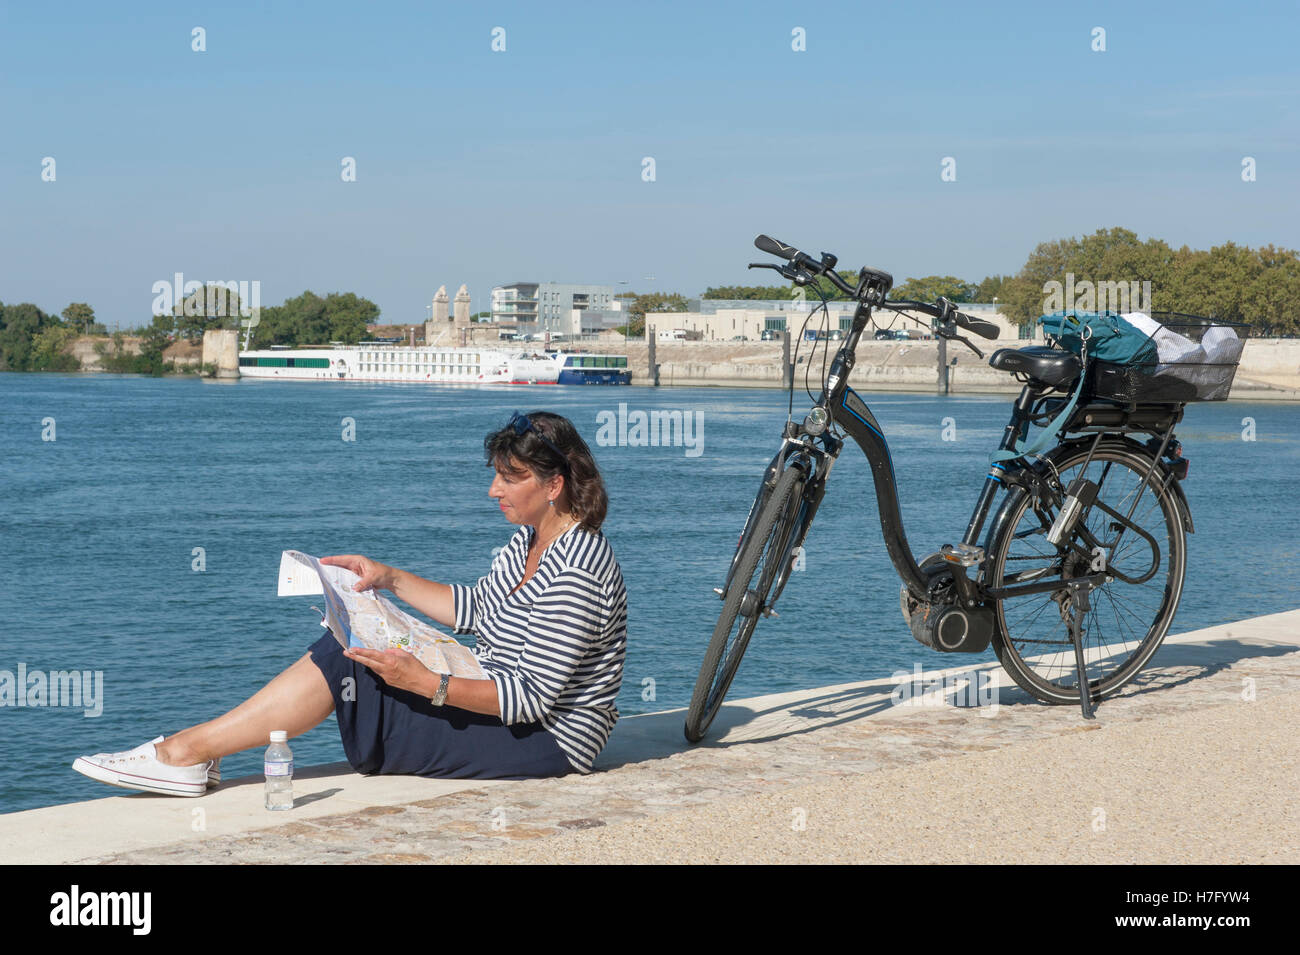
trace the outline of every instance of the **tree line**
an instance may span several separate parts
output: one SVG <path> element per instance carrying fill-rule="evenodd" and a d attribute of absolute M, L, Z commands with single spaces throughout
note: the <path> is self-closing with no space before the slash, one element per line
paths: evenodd
<path fill-rule="evenodd" d="M 175 341 L 199 342 L 208 329 L 239 329 L 248 318 L 240 314 L 241 303 L 235 291 L 212 284 L 193 293 L 138 328 L 113 334 L 111 348 L 103 342 L 95 345 L 102 367 L 113 372 L 160 375 L 169 370 L 162 353 Z M 30 303 L 7 305 L 0 301 L 0 371 L 80 371 L 80 361 L 67 350 L 79 335 L 107 335 L 105 327 L 95 320 L 93 307 L 85 303 L 72 303 L 59 315 L 50 314 Z M 252 332 L 254 346 L 316 344 L 337 341 L 352 345 L 367 337 L 367 326 L 378 319 L 380 312 L 376 304 L 353 293 L 330 293 L 322 297 L 308 290 L 278 306 L 262 308 Z M 138 355 L 128 350 L 124 339 L 129 335 L 140 337 Z"/>
<path fill-rule="evenodd" d="M 1142 304 L 1151 310 L 1178 312 L 1253 325 L 1260 336 L 1279 336 L 1300 334 L 1300 258 L 1295 251 L 1269 245 L 1254 249 L 1231 242 L 1207 250 L 1175 249 L 1159 238 L 1142 241 L 1130 229 L 1101 229 L 1089 236 L 1039 243 L 1017 275 L 1003 284 L 998 306 L 1012 320 L 1023 325 L 1055 306 L 1052 282 L 1076 289 L 1076 303 L 1063 302 L 1064 307 L 1077 306 L 1079 284 L 1086 281 L 1098 291 L 1100 283 L 1150 286 L 1150 301 Z"/>
<path fill-rule="evenodd" d="M 1255 249 L 1230 242 L 1205 250 L 1174 248 L 1161 239 L 1140 240 L 1132 230 L 1112 227 L 1084 236 L 1039 243 L 1016 275 L 987 277 L 974 283 L 952 276 L 909 278 L 891 290 L 891 299 L 931 301 L 942 295 L 957 303 L 996 303 L 1000 311 L 1017 324 L 1032 322 L 1042 314 L 1064 307 L 1098 310 L 1116 305 L 1118 286 L 1127 294 L 1123 301 L 1132 309 L 1178 312 L 1253 325 L 1260 337 L 1300 335 L 1300 258 L 1296 251 L 1269 245 Z M 707 289 L 706 299 L 790 299 L 796 286 L 725 286 Z M 843 297 L 824 277 L 816 281 L 827 297 Z M 836 270 L 852 286 L 856 281 L 856 271 Z M 1074 290 L 1073 301 L 1064 301 L 1068 290 Z M 808 290 L 807 298 L 814 302 L 817 297 Z"/>
<path fill-rule="evenodd" d="M 625 301 L 630 318 L 628 324 L 615 329 L 621 333 L 635 337 L 644 335 L 646 313 L 665 312 L 679 312 L 687 310 L 688 300 L 680 293 L 651 293 L 639 294 L 632 291 L 614 296 Z"/>
<path fill-rule="evenodd" d="M 942 295 L 955 302 L 992 302 L 995 297 L 1000 298 L 1002 286 L 1007 279 L 1002 276 L 990 276 L 977 283 L 969 283 L 956 276 L 935 276 L 911 278 L 893 288 L 890 295 L 892 299 L 930 301 Z M 703 299 L 738 300 L 790 300 L 797 287 L 792 283 L 788 286 L 729 286 L 711 287 L 702 295 Z M 826 277 L 818 276 L 815 284 L 828 299 L 843 298 L 842 293 Z M 851 287 L 856 285 L 857 272 L 837 269 L 837 274 Z M 819 299 L 809 287 L 804 294 L 809 301 L 815 302 Z"/>
<path fill-rule="evenodd" d="M 948 274 L 906 279 L 891 291 L 891 299 L 931 301 L 941 295 L 957 303 L 994 302 L 1009 319 L 1021 325 L 1059 307 L 1107 308 L 1102 289 L 1120 287 L 1143 295 L 1128 307 L 1187 313 L 1254 325 L 1258 336 L 1300 335 L 1300 258 L 1296 251 L 1269 245 L 1254 249 L 1228 242 L 1208 250 L 1176 249 L 1161 239 L 1140 240 L 1130 229 L 1114 228 L 1038 244 L 1016 275 L 994 275 L 973 283 Z M 30 303 L 7 305 L 0 301 L 0 371 L 79 370 L 80 363 L 67 349 L 79 334 L 107 334 L 88 303 L 72 303 L 59 314 L 51 314 Z M 165 371 L 164 348 L 180 338 L 198 342 L 209 328 L 240 329 L 238 293 L 219 285 L 195 292 L 129 334 L 141 336 L 140 355 L 126 352 L 123 333 L 115 334 L 113 349 L 97 345 L 105 369 L 158 375 Z M 280 305 L 263 308 L 253 334 L 254 347 L 361 342 L 381 312 L 376 304 L 351 292 L 321 295 L 306 291 Z M 627 303 L 630 320 L 625 333 L 643 335 L 647 313 L 685 311 L 688 299 L 679 293 L 625 293 L 618 296 Z M 782 286 L 723 286 L 707 288 L 703 298 L 748 300 L 791 299 L 795 285 Z M 817 277 L 818 288 L 829 298 L 843 297 L 825 277 Z M 856 271 L 836 270 L 850 286 L 856 282 Z M 1063 302 L 1063 291 L 1074 291 L 1073 300 Z M 815 292 L 806 290 L 806 299 L 816 301 Z"/>
<path fill-rule="evenodd" d="M 65 350 L 80 333 L 103 334 L 106 330 L 94 320 L 93 308 L 84 303 L 74 303 L 65 308 L 61 316 L 47 313 L 31 303 L 7 305 L 0 301 L 0 371 L 25 371 L 29 370 L 74 371 L 80 369 L 80 362 Z"/>

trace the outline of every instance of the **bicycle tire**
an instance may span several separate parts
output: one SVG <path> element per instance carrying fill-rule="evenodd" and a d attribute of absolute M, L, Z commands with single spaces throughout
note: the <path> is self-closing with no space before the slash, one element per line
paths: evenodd
<path fill-rule="evenodd" d="M 1107 566 L 1135 571 L 1146 559 L 1159 557 L 1147 569 L 1151 576 L 1130 584 L 1116 578 L 1093 590 L 1085 620 L 1084 648 L 1090 697 L 1098 701 L 1116 693 L 1139 673 L 1161 644 L 1176 613 L 1186 573 L 1186 537 L 1181 506 L 1172 488 L 1164 485 L 1158 466 L 1150 484 L 1146 485 L 1130 520 L 1151 535 L 1161 553 L 1127 527 L 1117 546 L 1104 554 Z M 1059 592 L 995 601 L 994 654 L 1014 681 L 1038 700 L 1055 705 L 1077 704 L 1081 695 L 1066 609 Z M 1022 489 L 1014 489 L 990 552 L 987 583 L 994 587 L 1059 575 L 1062 580 L 1092 572 L 1085 559 L 1049 544 L 1043 536 L 1048 515 L 1034 509 L 1034 500 Z M 1151 455 L 1127 443 L 1102 442 L 1087 467 L 1086 476 L 1101 485 L 1097 498 L 1124 516 L 1151 463 Z M 1060 447 L 1047 455 L 1063 487 L 1080 474 L 1089 452 L 1087 446 Z M 1113 517 L 1093 504 L 1079 522 L 1101 540 L 1116 529 Z M 1007 571 L 1012 559 L 1023 569 Z"/>
<path fill-rule="evenodd" d="M 797 467 L 789 467 L 782 474 L 761 508 L 750 533 L 742 540 L 734 574 L 702 663 L 687 714 L 684 730 L 687 740 L 694 743 L 702 738 L 715 717 L 734 677 L 779 569 L 780 559 L 786 552 L 801 512 L 800 506 L 805 476 Z"/>
<path fill-rule="evenodd" d="M 724 582 L 724 590 L 729 587 L 739 565 L 741 547 L 750 531 L 754 526 L 772 492 L 775 482 L 770 486 L 765 479 L 755 496 L 741 533 L 738 538 L 731 564 Z"/>

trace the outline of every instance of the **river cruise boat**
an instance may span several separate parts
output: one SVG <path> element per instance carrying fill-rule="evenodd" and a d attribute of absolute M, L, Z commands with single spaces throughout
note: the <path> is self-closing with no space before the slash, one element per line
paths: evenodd
<path fill-rule="evenodd" d="M 575 354 L 520 347 L 450 347 L 363 343 L 357 345 L 310 348 L 273 347 L 239 352 L 240 377 L 280 380 L 391 382 L 476 385 L 501 384 L 630 384 L 626 356 Z"/>
<path fill-rule="evenodd" d="M 629 385 L 631 378 L 627 356 L 583 353 L 570 353 L 558 352 L 555 357 L 561 361 L 558 379 L 559 384 L 602 385 Z"/>

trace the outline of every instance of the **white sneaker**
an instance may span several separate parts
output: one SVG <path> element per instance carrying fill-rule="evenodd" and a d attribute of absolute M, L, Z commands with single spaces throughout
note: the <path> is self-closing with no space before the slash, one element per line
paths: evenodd
<path fill-rule="evenodd" d="M 221 758 L 217 757 L 208 764 L 207 777 L 207 788 L 213 788 L 219 785 L 221 781 L 221 775 L 220 766 Z"/>
<path fill-rule="evenodd" d="M 163 735 L 132 750 L 112 754 L 104 753 L 78 757 L 72 765 L 73 769 L 89 777 L 115 786 L 164 794 L 184 796 L 199 796 L 205 793 L 208 782 L 210 761 L 183 767 L 165 765 L 157 759 L 155 744 L 163 741 Z"/>

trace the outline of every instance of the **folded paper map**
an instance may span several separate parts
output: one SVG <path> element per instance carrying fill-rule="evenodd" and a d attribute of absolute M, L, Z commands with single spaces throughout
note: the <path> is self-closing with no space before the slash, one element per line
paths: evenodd
<path fill-rule="evenodd" d="M 363 647 L 376 650 L 399 648 L 410 653 L 432 672 L 473 679 L 488 679 L 471 651 L 446 634 L 404 612 L 373 590 L 358 592 L 352 589 L 360 578 L 347 568 L 322 564 L 316 557 L 292 550 L 282 552 L 277 592 L 279 596 L 323 595 L 325 600 L 323 624 L 344 647 Z"/>

